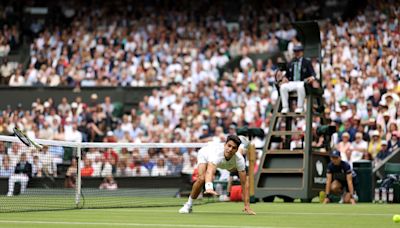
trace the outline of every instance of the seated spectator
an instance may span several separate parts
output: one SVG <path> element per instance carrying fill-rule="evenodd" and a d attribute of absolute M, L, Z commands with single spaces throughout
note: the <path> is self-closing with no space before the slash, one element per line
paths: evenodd
<path fill-rule="evenodd" d="M 22 75 L 20 70 L 16 70 L 14 74 L 10 77 L 9 84 L 9 86 L 24 86 L 25 84 L 25 79 L 23 75 Z"/>
<path fill-rule="evenodd" d="M 49 147 L 45 145 L 44 145 L 41 151 L 40 151 L 41 153 L 39 155 L 40 162 L 43 167 L 42 171 L 45 176 L 54 176 L 54 168 L 53 157 L 51 153 L 49 153 Z"/>
<path fill-rule="evenodd" d="M 91 166 L 91 161 L 85 158 L 83 161 L 84 162 L 84 166 L 85 167 L 81 168 L 81 176 L 84 177 L 88 176 L 92 176 L 94 171 L 92 165 Z"/>
<path fill-rule="evenodd" d="M 349 133 L 346 132 L 342 134 L 342 141 L 338 144 L 337 149 L 341 154 L 341 159 L 344 161 L 349 162 L 351 159 L 351 153 L 352 149 L 350 141 L 350 137 Z"/>
<path fill-rule="evenodd" d="M 26 153 L 22 153 L 20 157 L 20 161 L 17 164 L 15 168 L 14 173 L 10 176 L 9 180 L 7 197 L 8 196 L 13 196 L 15 182 L 20 182 L 21 184 L 21 195 L 25 192 L 28 182 L 32 175 L 32 165 L 27 161 L 27 157 Z"/>
<path fill-rule="evenodd" d="M 355 161 L 361 160 L 363 156 L 364 153 L 367 153 L 368 145 L 368 143 L 362 139 L 363 136 L 361 132 L 357 132 L 355 137 L 355 141 L 353 143 L 352 141 L 351 152 L 351 157 L 350 164 L 351 164 Z"/>
<path fill-rule="evenodd" d="M 71 165 L 68 168 L 65 177 L 64 187 L 67 188 L 75 188 L 77 172 L 77 163 L 76 159 L 72 159 L 71 161 Z"/>
<path fill-rule="evenodd" d="M 176 155 L 172 155 L 169 160 L 168 163 L 167 168 L 168 166 L 168 175 L 172 175 L 177 176 L 181 174 L 183 166 L 182 167 L 181 157 L 180 157 Z"/>
<path fill-rule="evenodd" d="M 151 176 L 166 176 L 168 171 L 168 169 L 166 165 L 165 166 L 165 161 L 163 157 L 161 157 L 157 159 L 157 163 L 156 164 L 153 168 L 152 173 L 151 171 Z"/>
<path fill-rule="evenodd" d="M 10 77 L 13 72 L 13 68 L 11 67 L 11 63 L 4 59 L 0 67 L 0 84 L 3 85 L 8 85 L 10 78 Z"/>
<path fill-rule="evenodd" d="M 96 156 L 95 155 L 94 160 L 89 159 L 92 161 L 93 173 L 92 177 L 93 176 L 101 176 L 102 169 L 104 168 L 104 164 L 105 158 L 103 158 L 99 156 Z"/>
<path fill-rule="evenodd" d="M 118 185 L 117 184 L 114 180 L 112 176 L 107 176 L 107 178 L 106 176 L 101 184 L 100 183 L 99 189 L 110 190 L 114 190 L 118 189 Z"/>
<path fill-rule="evenodd" d="M 40 161 L 38 156 L 36 154 L 33 158 L 32 165 L 32 176 L 35 177 L 42 177 L 42 169 L 43 167 L 41 162 Z"/>
<path fill-rule="evenodd" d="M 375 165 L 376 166 L 382 163 L 385 158 L 391 154 L 391 151 L 389 151 L 387 145 L 389 144 L 384 140 L 382 140 L 381 145 L 381 149 L 374 159 Z"/>
<path fill-rule="evenodd" d="M 376 156 L 381 150 L 381 140 L 380 135 L 378 130 L 374 130 L 372 133 L 372 137 L 369 143 L 368 149 L 368 153 L 370 153 L 373 160 Z"/>
<path fill-rule="evenodd" d="M 126 160 L 125 159 L 121 159 L 118 163 L 117 165 L 117 169 L 116 176 L 121 177 L 127 177 L 132 176 L 132 171 L 128 165 Z"/>
<path fill-rule="evenodd" d="M 197 157 L 193 155 L 190 155 L 189 160 L 189 161 L 184 162 L 183 169 L 182 168 L 182 173 L 185 174 L 192 175 L 197 165 Z"/>
<path fill-rule="evenodd" d="M 132 175 L 135 176 L 150 176 L 150 174 L 147 169 L 143 166 L 142 167 L 142 162 L 138 160 L 134 162 L 134 167 L 132 171 Z"/>
<path fill-rule="evenodd" d="M 148 156 L 147 154 L 143 156 L 142 159 L 142 166 L 147 169 L 147 171 L 150 175 L 152 172 L 152 170 L 155 165 L 150 159 L 149 154 Z"/>
<path fill-rule="evenodd" d="M 104 155 L 101 160 L 102 162 L 100 169 L 101 170 L 100 175 L 100 176 L 104 177 L 108 176 L 113 175 L 113 164 L 112 166 L 111 160 L 110 158 L 106 158 Z M 114 160 L 115 162 L 115 159 Z"/>
<path fill-rule="evenodd" d="M 295 135 L 293 135 L 291 139 L 290 146 L 290 150 L 300 149 L 304 148 L 304 141 L 303 141 L 301 136 L 297 134 Z M 316 143 L 313 141 L 313 147 L 316 146 Z M 315 145 L 314 144 L 315 143 Z"/>
<path fill-rule="evenodd" d="M 387 149 L 390 153 L 395 151 L 399 148 L 400 148 L 399 132 L 397 131 L 393 132 L 392 131 L 391 138 L 388 142 L 388 149 Z"/>
<path fill-rule="evenodd" d="M 0 177 L 10 177 L 13 173 L 15 168 L 10 165 L 10 159 L 7 155 L 5 156 L 4 156 L 2 160 L 2 164 L 0 168 Z"/>
<path fill-rule="evenodd" d="M 121 148 L 121 150 L 119 156 L 119 160 L 123 160 L 126 161 L 131 159 L 131 154 L 129 152 L 127 148 Z"/>

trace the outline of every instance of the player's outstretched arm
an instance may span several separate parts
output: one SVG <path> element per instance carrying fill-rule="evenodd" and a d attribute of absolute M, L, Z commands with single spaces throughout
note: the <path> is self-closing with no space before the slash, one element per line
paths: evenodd
<path fill-rule="evenodd" d="M 219 195 L 218 194 L 218 193 L 214 191 L 213 185 L 213 181 L 214 175 L 216 171 L 216 165 L 210 162 L 207 165 L 207 167 L 205 177 L 205 190 L 204 194 L 209 194 L 215 196 Z"/>
<path fill-rule="evenodd" d="M 256 213 L 250 208 L 249 191 L 249 184 L 248 186 L 246 171 L 238 171 L 242 189 L 242 196 L 244 203 L 244 207 L 243 212 L 247 213 L 249 215 L 256 215 Z"/>

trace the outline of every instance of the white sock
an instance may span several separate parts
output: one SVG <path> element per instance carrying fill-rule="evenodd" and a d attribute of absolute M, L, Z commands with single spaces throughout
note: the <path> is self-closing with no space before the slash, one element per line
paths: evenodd
<path fill-rule="evenodd" d="M 193 198 L 192 200 L 191 196 L 189 196 L 188 201 L 189 202 L 187 202 L 189 206 L 192 206 L 193 202 Z"/>

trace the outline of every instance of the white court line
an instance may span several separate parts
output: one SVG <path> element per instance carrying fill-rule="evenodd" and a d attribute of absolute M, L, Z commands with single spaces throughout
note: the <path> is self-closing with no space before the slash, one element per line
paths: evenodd
<path fill-rule="evenodd" d="M 284 215 L 330 215 L 334 216 L 338 215 L 343 216 L 393 216 L 393 214 L 383 213 L 348 213 L 326 212 L 274 212 L 258 211 L 254 211 L 258 214 L 263 214 Z M 145 210 L 125 209 L 111 209 L 114 211 L 124 211 L 128 212 L 131 211 L 146 213 L 150 212 L 159 213 L 175 213 L 179 214 L 177 210 Z M 203 213 L 224 214 L 231 214 L 235 212 L 214 211 L 206 210 L 208 211 L 197 210 L 192 213 Z M 92 210 L 94 211 L 99 209 L 82 209 L 85 210 Z M 241 214 L 240 210 L 236 213 Z M 112 213 L 112 211 L 107 211 L 107 213 L 110 212 Z M 109 209 L 104 209 L 107 210 Z"/>
<path fill-rule="evenodd" d="M 266 226 L 241 226 L 223 225 L 189 224 L 157 224 L 135 223 L 126 223 L 104 222 L 68 222 L 64 221 L 60 222 L 56 221 L 30 221 L 4 220 L 0 220 L 0 223 L 26 224 L 43 224 L 66 225 L 92 225 L 96 226 L 100 225 L 113 226 L 124 226 L 147 227 L 151 226 L 162 227 L 194 227 L 217 228 L 276 228 L 278 227 Z M 292 228 L 290 227 L 284 227 L 287 228 Z"/>

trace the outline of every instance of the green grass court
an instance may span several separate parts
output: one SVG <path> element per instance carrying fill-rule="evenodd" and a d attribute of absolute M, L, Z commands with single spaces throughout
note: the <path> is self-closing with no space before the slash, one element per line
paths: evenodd
<path fill-rule="evenodd" d="M 241 212 L 243 203 L 215 203 L 199 205 L 194 208 L 194 214 L 177 214 L 179 207 L 122 208 L 108 209 L 90 209 L 55 211 L 9 213 L 0 213 L 0 227 L 31 228 L 50 228 L 112 227 L 178 227 L 237 228 L 246 227 L 250 228 L 263 227 L 302 227 L 306 228 L 315 227 L 386 227 L 400 227 L 400 223 L 396 224 L 392 221 L 393 214 L 400 214 L 400 206 L 393 204 L 374 204 L 342 205 L 338 204 L 322 205 L 318 203 L 261 203 L 253 204 L 252 208 L 257 212 L 257 216 L 248 216 Z"/>

